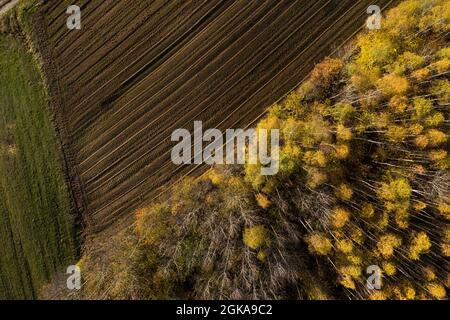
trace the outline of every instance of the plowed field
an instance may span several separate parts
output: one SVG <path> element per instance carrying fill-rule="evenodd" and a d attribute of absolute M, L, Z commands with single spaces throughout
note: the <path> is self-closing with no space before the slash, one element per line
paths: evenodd
<path fill-rule="evenodd" d="M 204 128 L 240 128 L 252 123 L 269 105 L 278 100 L 300 83 L 318 61 L 330 54 L 363 26 L 369 5 L 377 4 L 382 8 L 393 1 L 387 0 L 265 0 L 242 0 L 230 1 L 208 0 L 156 0 L 152 1 L 80 0 L 78 4 L 82 11 L 82 29 L 70 31 L 66 26 L 66 9 L 72 1 L 48 1 L 37 20 L 36 28 L 41 39 L 41 50 L 47 62 L 45 68 L 50 81 L 57 123 L 62 138 L 71 176 L 73 189 L 88 226 L 99 231 L 124 218 L 130 217 L 133 210 L 155 198 L 166 187 L 194 168 L 189 166 L 176 166 L 170 162 L 171 134 L 177 128 L 192 128 L 194 120 L 202 120 Z"/>

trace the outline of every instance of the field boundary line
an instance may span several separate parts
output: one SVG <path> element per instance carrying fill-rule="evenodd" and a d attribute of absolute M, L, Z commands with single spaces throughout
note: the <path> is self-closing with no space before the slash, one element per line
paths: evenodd
<path fill-rule="evenodd" d="M 44 74 L 50 100 L 49 102 L 51 111 L 51 122 L 55 131 L 61 153 L 62 164 L 65 178 L 70 196 L 72 210 L 77 222 L 83 227 L 86 225 L 89 218 L 86 214 L 87 203 L 84 193 L 84 189 L 82 185 L 81 178 L 78 173 L 72 150 L 70 136 L 66 125 L 66 121 L 62 106 L 64 105 L 60 93 L 61 91 L 58 76 L 58 66 L 54 63 L 53 52 L 49 44 L 49 40 L 46 27 L 46 19 L 41 7 L 33 16 L 32 31 L 33 40 L 37 48 L 36 49 L 40 57 L 42 70 Z"/>

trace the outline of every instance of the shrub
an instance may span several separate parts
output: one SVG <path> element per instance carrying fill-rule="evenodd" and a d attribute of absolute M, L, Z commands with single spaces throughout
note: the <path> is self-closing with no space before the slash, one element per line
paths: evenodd
<path fill-rule="evenodd" d="M 353 280 L 357 280 L 361 275 L 361 269 L 359 266 L 351 265 L 349 266 L 341 267 L 339 271 L 340 271 L 341 276 L 340 283 L 345 287 L 349 289 L 355 290 L 356 288 L 355 281 Z"/>
<path fill-rule="evenodd" d="M 425 135 L 420 135 L 415 138 L 415 144 L 418 148 L 423 149 L 427 147 L 429 143 L 429 140 L 427 136 Z"/>
<path fill-rule="evenodd" d="M 267 209 L 271 204 L 270 200 L 263 194 L 260 193 L 256 195 L 256 199 L 258 206 L 259 206 L 264 209 Z"/>
<path fill-rule="evenodd" d="M 305 153 L 303 158 L 304 162 L 311 166 L 324 167 L 327 165 L 327 159 L 324 153 L 320 150 L 318 151 L 308 151 Z"/>
<path fill-rule="evenodd" d="M 312 168 L 308 168 L 308 176 L 307 183 L 308 187 L 312 188 L 316 188 L 326 182 L 328 178 L 326 174 L 320 171 L 319 169 L 311 167 Z"/>
<path fill-rule="evenodd" d="M 425 58 L 416 54 L 412 52 L 407 51 L 400 55 L 397 59 L 392 65 L 388 66 L 388 71 L 395 74 L 401 75 L 405 73 L 409 73 L 421 67 L 425 63 Z"/>
<path fill-rule="evenodd" d="M 280 174 L 289 175 L 295 173 L 298 168 L 301 161 L 302 153 L 300 147 L 288 141 L 285 146 L 281 150 L 280 154 L 279 169 Z"/>
<path fill-rule="evenodd" d="M 408 128 L 409 134 L 415 136 L 419 135 L 423 132 L 424 128 L 421 124 L 417 123 L 412 123 Z"/>
<path fill-rule="evenodd" d="M 389 74 L 377 81 L 377 88 L 381 91 L 384 96 L 391 97 L 397 95 L 405 95 L 408 91 L 410 87 L 408 80 L 404 77 L 393 74 Z"/>
<path fill-rule="evenodd" d="M 315 147 L 318 143 L 323 142 L 330 142 L 331 138 L 330 130 L 329 128 L 329 124 L 320 117 L 316 116 L 317 115 L 313 115 L 305 120 L 302 124 L 302 129 L 301 127 L 302 135 L 300 141 L 301 147 L 306 148 L 311 148 Z"/>
<path fill-rule="evenodd" d="M 349 157 L 350 153 L 350 149 L 348 145 L 346 144 L 338 144 L 340 145 L 336 145 L 335 149 L 336 153 L 336 157 L 341 160 L 347 159 Z"/>
<path fill-rule="evenodd" d="M 439 202 L 437 207 L 439 212 L 445 217 L 448 219 L 450 219 L 450 204 L 443 202 Z"/>
<path fill-rule="evenodd" d="M 381 71 L 379 68 L 365 69 L 360 69 L 356 66 L 348 69 L 356 69 L 357 71 L 350 70 L 349 72 L 351 75 L 351 83 L 354 88 L 360 92 L 364 92 L 374 88 L 381 75 Z"/>
<path fill-rule="evenodd" d="M 408 98 L 404 96 L 400 96 L 396 95 L 397 96 L 392 97 L 389 102 L 389 106 L 391 107 L 394 112 L 398 113 L 402 113 L 407 109 L 408 105 Z"/>
<path fill-rule="evenodd" d="M 392 262 L 383 262 L 383 270 L 387 276 L 394 276 L 396 274 L 397 270 L 395 266 Z"/>
<path fill-rule="evenodd" d="M 336 208 L 333 212 L 331 216 L 331 225 L 335 228 L 341 228 L 349 221 L 350 217 L 350 213 L 346 210 L 342 208 Z"/>
<path fill-rule="evenodd" d="M 432 111 L 433 107 L 433 102 L 428 99 L 420 97 L 413 99 L 413 105 L 415 112 L 417 118 L 419 119 L 423 118 L 429 114 Z"/>
<path fill-rule="evenodd" d="M 171 213 L 171 210 L 167 205 L 157 204 L 152 207 L 138 210 L 136 216 L 136 230 L 138 234 L 143 240 L 145 243 L 150 244 L 154 243 L 159 240 L 163 237 L 169 234 L 169 230 L 170 226 L 168 221 L 168 217 Z"/>
<path fill-rule="evenodd" d="M 427 289 L 432 297 L 439 299 L 444 299 L 446 296 L 446 291 L 444 287 L 441 284 L 437 283 L 434 282 L 427 285 Z"/>
<path fill-rule="evenodd" d="M 450 103 L 450 82 L 447 80 L 438 80 L 434 82 L 433 83 L 430 92 L 438 99 L 439 103 L 443 105 L 448 104 Z"/>
<path fill-rule="evenodd" d="M 439 130 L 435 129 L 432 129 L 428 131 L 427 136 L 429 143 L 430 146 L 438 146 L 446 142 L 447 142 L 448 137 L 447 136 L 445 133 Z"/>
<path fill-rule="evenodd" d="M 325 95 L 330 88 L 331 85 L 335 79 L 340 73 L 343 67 L 343 63 L 341 59 L 336 59 L 326 58 L 324 61 L 316 65 L 311 74 L 309 78 L 299 89 L 300 95 L 304 96 L 307 99 L 319 99 Z"/>
<path fill-rule="evenodd" d="M 436 112 L 432 114 L 426 119 L 426 124 L 429 126 L 438 126 L 442 124 L 445 120 L 445 119 L 444 115 L 440 112 Z"/>
<path fill-rule="evenodd" d="M 341 123 L 343 123 L 346 121 L 351 119 L 354 114 L 355 110 L 353 106 L 351 104 L 347 103 L 339 103 L 333 108 L 332 113 L 332 115 L 335 120 Z"/>
<path fill-rule="evenodd" d="M 437 161 L 445 159 L 447 156 L 447 151 L 443 150 L 432 150 L 434 151 L 430 151 L 428 155 L 432 161 Z"/>
<path fill-rule="evenodd" d="M 267 256 L 267 251 L 263 250 L 261 251 L 259 251 L 257 255 L 257 259 L 262 262 L 264 262 L 266 260 Z"/>
<path fill-rule="evenodd" d="M 366 218 L 370 218 L 374 216 L 375 212 L 373 205 L 370 203 L 364 203 L 364 205 L 362 207 L 361 212 L 362 216 Z"/>
<path fill-rule="evenodd" d="M 306 241 L 307 242 L 309 246 L 308 247 L 310 252 L 321 255 L 327 255 L 331 250 L 332 246 L 331 241 L 323 234 L 319 233 L 315 233 L 307 236 Z"/>
<path fill-rule="evenodd" d="M 360 54 L 356 60 L 356 64 L 362 69 L 371 69 L 377 67 L 381 67 L 386 65 L 392 62 L 396 54 L 396 47 L 394 43 L 391 38 L 387 35 L 380 32 L 370 32 L 359 37 L 357 41 L 357 45 L 360 49 Z"/>
<path fill-rule="evenodd" d="M 409 248 L 409 257 L 413 260 L 418 260 L 421 254 L 429 250 L 431 246 L 431 243 L 428 236 L 425 232 L 421 232 L 414 234 Z"/>
<path fill-rule="evenodd" d="M 352 132 L 350 128 L 347 128 L 341 124 L 340 123 L 337 127 L 337 139 L 340 141 L 347 141 L 351 140 L 352 136 Z"/>
<path fill-rule="evenodd" d="M 401 126 L 395 125 L 390 125 L 387 130 L 386 135 L 387 139 L 393 142 L 401 142 L 406 138 L 408 131 L 407 133 L 407 129 Z"/>
<path fill-rule="evenodd" d="M 412 72 L 411 77 L 418 82 L 422 82 L 429 78 L 431 74 L 431 69 L 427 67 L 425 67 Z"/>
<path fill-rule="evenodd" d="M 263 246 L 267 245 L 269 242 L 268 231 L 265 226 L 261 225 L 258 225 L 253 227 L 247 228 L 245 228 L 243 234 L 243 240 L 244 244 L 252 249 L 256 250 Z"/>
<path fill-rule="evenodd" d="M 436 72 L 437 74 L 441 74 L 447 72 L 450 68 L 450 59 L 442 59 L 430 65 L 430 68 Z"/>
<path fill-rule="evenodd" d="M 450 47 L 445 47 L 447 48 L 443 48 L 438 51 L 437 54 L 440 58 L 445 59 L 450 59 Z"/>
<path fill-rule="evenodd" d="M 442 243 L 441 246 L 441 251 L 443 256 L 446 257 L 450 257 L 450 244 L 446 243 Z"/>
<path fill-rule="evenodd" d="M 412 191 L 411 187 L 408 180 L 403 178 L 399 178 L 391 181 L 389 184 L 383 183 L 379 191 L 379 195 L 384 199 L 391 201 L 409 199 Z"/>
<path fill-rule="evenodd" d="M 374 290 L 369 296 L 369 300 L 387 300 L 388 296 L 387 298 L 387 294 L 380 290 Z"/>
<path fill-rule="evenodd" d="M 349 185 L 345 184 L 340 184 L 337 190 L 337 195 L 340 199 L 349 201 L 352 198 L 353 192 L 352 188 Z"/>
<path fill-rule="evenodd" d="M 348 254 L 352 252 L 354 247 L 352 241 L 348 239 L 345 239 L 337 241 L 337 249 L 346 254 Z"/>
<path fill-rule="evenodd" d="M 394 8 L 388 12 L 386 19 L 386 25 L 384 26 L 388 32 L 396 36 L 403 36 L 411 32 L 414 32 L 417 28 L 419 19 L 423 13 L 423 7 L 427 4 L 426 1 L 421 1 L 416 0 L 412 1 L 401 2 L 396 8 Z"/>
<path fill-rule="evenodd" d="M 394 253 L 394 249 L 398 247 L 402 244 L 401 238 L 395 235 L 391 234 L 387 234 L 382 236 L 381 236 L 378 241 L 376 247 L 376 253 L 380 256 L 386 259 L 390 258 Z"/>

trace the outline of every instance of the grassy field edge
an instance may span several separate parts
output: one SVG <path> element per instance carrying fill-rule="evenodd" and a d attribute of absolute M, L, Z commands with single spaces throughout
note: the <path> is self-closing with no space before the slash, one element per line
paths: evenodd
<path fill-rule="evenodd" d="M 39 50 L 39 43 L 35 31 L 35 20 L 40 7 L 41 1 L 24 0 L 0 18 L 0 34 L 2 45 L 0 52 L 3 76 L 0 76 L 2 95 L 2 119 L 1 134 L 3 151 L 0 158 L 0 166 L 2 177 L 0 192 L 4 201 L 0 201 L 3 221 L 1 227 L 9 232 L 2 232 L 1 242 L 4 253 L 0 265 L 0 299 L 38 298 L 40 289 L 45 284 L 57 273 L 61 274 L 69 264 L 75 263 L 80 253 L 80 239 L 78 235 L 79 217 L 70 188 L 71 182 L 67 172 L 66 157 L 63 152 L 61 136 L 55 120 L 49 83 L 44 70 L 45 62 Z"/>

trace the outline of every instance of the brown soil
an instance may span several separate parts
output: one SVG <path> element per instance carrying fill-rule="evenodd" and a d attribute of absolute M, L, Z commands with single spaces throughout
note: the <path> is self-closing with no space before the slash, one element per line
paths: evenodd
<path fill-rule="evenodd" d="M 366 9 L 370 4 L 377 4 L 381 7 L 393 2 L 389 0 L 329 0 L 211 1 L 205 0 L 187 1 L 107 1 L 86 0 L 78 2 L 82 10 L 82 30 L 67 31 L 65 10 L 71 1 L 50 2 L 45 5 L 36 23 L 54 104 L 56 124 L 60 133 L 76 204 L 92 231 L 99 231 L 120 221 L 129 221 L 135 209 L 153 200 L 167 187 L 186 174 L 200 174 L 206 166 L 174 166 L 170 160 L 170 134 L 177 128 L 191 129 L 194 120 L 202 120 L 205 128 L 242 128 L 252 123 L 273 103 L 279 100 L 300 83 L 316 63 L 333 52 L 361 28 L 367 16 Z"/>

